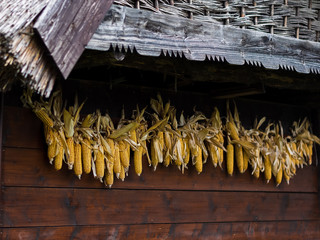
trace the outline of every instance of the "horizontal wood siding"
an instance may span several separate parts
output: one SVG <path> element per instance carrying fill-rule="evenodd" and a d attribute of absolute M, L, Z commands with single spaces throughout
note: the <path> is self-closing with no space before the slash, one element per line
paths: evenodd
<path fill-rule="evenodd" d="M 49 240 L 53 239 L 57 240 L 74 239 L 95 239 L 99 240 L 118 239 L 130 239 L 134 240 L 139 239 L 201 239 L 205 238 L 210 239 L 224 240 L 247 239 L 270 239 L 293 240 L 300 240 L 302 235 L 307 233 L 302 239 L 318 239 L 320 228 L 320 221 L 289 221 L 285 222 L 279 221 L 272 222 L 252 222 L 230 223 L 201 223 L 179 224 L 139 224 L 123 225 L 81 226 L 51 227 L 13 228 L 3 228 L 3 239 L 34 239 Z"/>
<path fill-rule="evenodd" d="M 148 239 L 302 239 L 317 239 L 320 233 L 320 212 L 318 196 L 318 168 L 314 165 L 299 169 L 289 185 L 283 182 L 277 189 L 273 181 L 268 184 L 261 178 L 257 180 L 252 177 L 249 172 L 228 177 L 225 171 L 213 168 L 210 162 L 207 163 L 202 174 L 198 175 L 192 167 L 182 175 L 174 165 L 167 168 L 160 166 L 154 173 L 144 160 L 142 177 L 136 176 L 132 168 L 124 182 L 116 181 L 112 189 L 108 189 L 90 175 L 83 175 L 81 182 L 64 166 L 61 171 L 55 171 L 46 158 L 46 150 L 41 123 L 30 110 L 6 105 L 4 119 L 2 174 L 2 188 L 1 225 L 2 239 Z"/>

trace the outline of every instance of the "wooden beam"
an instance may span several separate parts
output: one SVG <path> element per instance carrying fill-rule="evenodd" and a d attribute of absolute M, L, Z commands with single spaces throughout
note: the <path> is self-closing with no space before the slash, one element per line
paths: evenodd
<path fill-rule="evenodd" d="M 45 44 L 58 67 L 65 78 L 68 76 L 84 49 L 84 48 L 90 39 L 109 8 L 114 0 L 98 0 L 76 1 L 55 0 L 50 2 L 43 12 L 37 20 L 34 27 Z"/>
<path fill-rule="evenodd" d="M 242 66 L 219 62 L 213 62 L 208 60 L 202 61 L 192 61 L 182 58 L 174 58 L 162 56 L 157 57 L 143 56 L 136 53 L 126 53 L 125 58 L 119 62 L 114 56 L 114 51 L 107 52 L 95 50 L 86 50 L 81 57 L 74 69 L 73 76 L 84 76 L 76 72 L 86 69 L 86 73 L 91 71 L 91 80 L 96 77 L 99 80 L 102 76 L 96 76 L 96 67 L 105 67 L 106 73 L 109 71 L 108 67 L 112 66 L 143 70 L 161 73 L 165 73 L 169 76 L 176 76 L 179 81 L 198 82 L 215 82 L 219 83 L 228 82 L 234 82 L 248 85 L 253 84 L 263 84 L 270 87 L 288 89 L 320 91 L 320 85 L 319 76 L 316 74 L 303 74 L 292 71 L 278 70 L 270 70 L 260 67 L 246 65 Z M 182 86 L 178 83 L 178 90 Z"/>
<path fill-rule="evenodd" d="M 285 69 L 294 70 L 301 73 L 307 73 L 311 72 L 320 73 L 320 43 L 301 40 L 251 30 L 234 28 L 216 24 L 186 19 L 175 16 L 171 16 L 114 5 L 107 13 L 104 19 L 88 44 L 87 49 L 103 51 L 107 51 L 111 48 L 115 49 L 119 49 L 122 54 L 117 55 L 117 59 L 123 59 L 124 53 L 136 50 L 140 55 L 157 57 L 161 55 L 173 57 L 184 57 L 189 60 L 202 61 L 207 59 L 217 61 L 225 61 L 231 64 L 242 65 L 245 63 L 255 66 L 263 66 L 269 69 L 277 69 L 281 68 Z"/>

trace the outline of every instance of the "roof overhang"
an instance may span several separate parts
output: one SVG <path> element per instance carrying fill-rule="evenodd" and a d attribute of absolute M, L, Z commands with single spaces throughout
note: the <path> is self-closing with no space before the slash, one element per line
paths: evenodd
<path fill-rule="evenodd" d="M 294 70 L 300 73 L 320 73 L 320 43 L 275 35 L 252 30 L 242 29 L 211 23 L 162 14 L 115 5 L 113 5 L 89 42 L 86 48 L 92 50 L 107 51 L 112 48 L 119 51 L 124 54 L 117 55 L 120 61 L 124 56 L 126 52 L 133 52 L 135 49 L 140 55 L 157 57 L 162 54 L 166 56 L 183 57 L 189 60 L 200 61 L 208 60 L 221 61 L 225 61 L 231 64 L 242 65 L 246 63 L 257 66 L 262 66 L 268 69 L 283 69 Z"/>

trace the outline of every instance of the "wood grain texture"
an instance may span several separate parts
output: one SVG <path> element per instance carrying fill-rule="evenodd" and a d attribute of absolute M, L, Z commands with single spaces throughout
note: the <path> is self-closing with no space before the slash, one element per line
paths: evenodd
<path fill-rule="evenodd" d="M 72 239 L 94 239 L 98 240 L 121 239 L 199 239 L 235 240 L 250 239 L 255 239 L 268 240 L 272 239 L 291 240 L 307 239 L 306 240 L 318 239 L 320 228 L 320 221 L 301 221 L 279 222 L 274 222 L 252 222 L 230 223 L 204 223 L 182 224 L 165 224 L 117 225 L 89 226 L 48 227 L 14 228 L 3 228 L 2 239 L 39 239 L 46 240 L 53 239 L 57 240 Z"/>
<path fill-rule="evenodd" d="M 187 191 L 180 191 L 138 190 L 132 191 L 128 190 L 80 189 L 72 189 L 9 187 L 3 187 L 3 227 L 53 226 L 80 225 L 125 224 L 160 223 L 192 223 L 215 222 L 254 221 L 279 221 L 320 220 L 320 215 L 317 194 L 285 193 L 247 192 L 243 193 L 233 192 Z"/>
<path fill-rule="evenodd" d="M 205 165 L 203 173 L 198 175 L 193 166 L 183 174 L 174 166 L 165 167 L 160 165 L 155 173 L 149 166 L 146 159 L 144 159 L 142 176 L 138 177 L 134 172 L 133 159 L 131 159 L 131 166 L 129 170 L 129 175 L 124 182 L 116 179 L 112 189 L 141 189 L 186 190 L 199 190 L 222 191 L 250 191 L 257 192 L 261 191 L 272 192 L 295 192 L 318 193 L 317 170 L 316 166 L 310 166 L 297 170 L 297 175 L 293 177 L 289 186 L 283 181 L 279 187 L 275 187 L 275 183 L 273 179 L 267 185 L 262 175 L 261 179 L 256 179 L 247 172 L 243 174 L 236 172 L 233 177 L 228 177 L 226 171 L 219 168 L 214 168 L 210 161 Z M 93 188 L 106 189 L 105 185 L 94 179 L 92 174 L 89 175 L 83 174 L 80 182 L 73 172 L 69 171 L 64 163 L 62 170 L 56 171 L 53 166 L 49 164 L 45 151 L 37 149 L 11 148 L 5 148 L 4 153 L 2 174 L 3 174 L 3 186 L 46 187 L 85 188 Z M 16 176 L 23 176 L 22 178 Z"/>
<path fill-rule="evenodd" d="M 114 0 L 98 0 L 76 1 L 55 0 L 50 2 L 36 22 L 34 26 L 45 44 L 60 70 L 65 79 L 69 74 L 83 51 L 85 46 L 88 42 Z"/>
<path fill-rule="evenodd" d="M 250 30 L 234 28 L 217 24 L 194 20 L 192 21 L 175 16 L 162 15 L 146 11 L 128 8 L 114 5 L 107 13 L 104 19 L 88 44 L 87 49 L 106 51 L 111 48 L 118 49 L 123 53 L 116 56 L 119 60 L 123 59 L 127 51 L 132 52 L 135 50 L 141 55 L 158 57 L 162 54 L 172 57 L 185 57 L 189 60 L 204 61 L 205 59 L 221 61 L 226 61 L 232 64 L 241 65 L 245 63 L 258 66 L 263 66 L 270 69 L 276 69 L 283 68 L 293 70 L 303 73 L 315 72 L 320 73 L 320 62 L 318 56 L 320 52 L 320 44 L 315 42 L 305 41 Z"/>
<path fill-rule="evenodd" d="M 4 112 L 5 110 L 4 117 L 4 126 L 5 126 L 3 134 L 3 146 L 11 146 L 27 148 L 45 148 L 45 142 L 42 123 L 30 109 L 23 108 L 19 107 L 5 107 Z"/>

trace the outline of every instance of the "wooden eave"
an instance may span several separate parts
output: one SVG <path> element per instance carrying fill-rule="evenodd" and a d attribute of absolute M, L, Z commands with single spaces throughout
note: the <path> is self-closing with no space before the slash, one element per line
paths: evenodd
<path fill-rule="evenodd" d="M 0 2 L 0 90 L 4 91 L 10 89 L 10 85 L 19 78 L 24 82 L 39 93 L 43 95 L 49 96 L 54 85 L 55 80 L 61 76 L 67 78 L 91 37 L 114 0 L 102 0 L 72 1 L 58 0 L 50 1 L 46 0 L 18 1 L 9 0 Z"/>
<path fill-rule="evenodd" d="M 113 5 L 104 18 L 102 22 L 86 47 L 88 50 L 107 51 L 111 49 L 119 51 L 117 55 L 118 60 L 122 60 L 127 52 L 136 52 L 143 56 L 149 56 L 158 57 L 161 55 L 180 58 L 184 58 L 195 61 L 203 61 L 208 60 L 228 62 L 229 64 L 240 65 L 247 64 L 262 67 L 269 69 L 277 69 L 294 70 L 299 73 L 320 73 L 320 43 L 275 35 L 251 30 L 241 29 L 216 24 L 185 19 L 184 18 L 124 7 L 123 6 Z"/>

